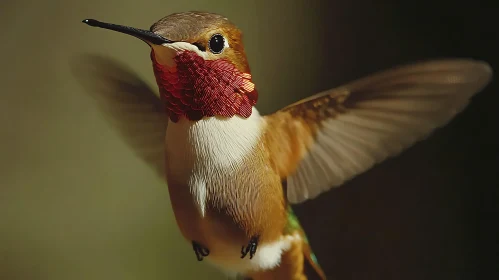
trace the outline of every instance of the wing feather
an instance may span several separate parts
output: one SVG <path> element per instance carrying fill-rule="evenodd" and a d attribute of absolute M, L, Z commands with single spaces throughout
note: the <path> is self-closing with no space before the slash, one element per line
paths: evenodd
<path fill-rule="evenodd" d="M 317 196 L 333 187 L 339 186 L 348 180 L 386 159 L 397 155 L 418 141 L 425 139 L 437 128 L 446 124 L 467 106 L 471 97 L 483 89 L 491 80 L 492 70 L 487 63 L 469 59 L 448 59 L 422 62 L 390 69 L 315 95 L 288 106 L 271 115 L 265 116 L 270 124 L 293 127 L 298 123 L 308 127 L 314 139 L 297 161 L 289 163 L 295 165 L 287 175 L 288 200 L 292 203 L 299 203 Z M 301 135 L 290 133 L 292 143 L 300 143 Z M 289 121 L 276 122 L 271 119 L 288 117 Z M 280 127 L 270 127 L 271 130 L 279 131 Z M 275 157 L 284 157 L 281 153 Z"/>

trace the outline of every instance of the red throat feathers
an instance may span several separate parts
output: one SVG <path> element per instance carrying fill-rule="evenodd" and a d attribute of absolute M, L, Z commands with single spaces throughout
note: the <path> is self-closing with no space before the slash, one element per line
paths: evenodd
<path fill-rule="evenodd" d="M 179 52 L 174 59 L 176 66 L 172 67 L 167 67 L 158 63 L 152 49 L 151 56 L 154 72 L 161 96 L 165 103 L 166 109 L 171 121 L 176 122 L 183 116 L 192 121 L 200 120 L 204 117 L 220 116 L 225 117 L 232 117 L 237 115 L 247 119 L 252 113 L 252 108 L 257 102 L 258 94 L 251 80 L 251 74 L 241 72 L 229 61 L 225 59 L 211 60 L 205 60 L 194 52 L 190 51 Z"/>

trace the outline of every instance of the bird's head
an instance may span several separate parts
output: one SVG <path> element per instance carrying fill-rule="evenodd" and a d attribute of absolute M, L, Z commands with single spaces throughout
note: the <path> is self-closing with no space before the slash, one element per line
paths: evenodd
<path fill-rule="evenodd" d="M 258 94 L 253 83 L 242 40 L 242 32 L 226 18 L 217 14 L 201 12 L 186 12 L 172 14 L 161 19 L 152 25 L 149 31 L 120 25 L 105 23 L 90 19 L 82 21 L 90 25 L 112 30 L 131 35 L 145 41 L 151 48 L 151 56 L 154 72 L 161 96 L 165 103 L 169 117 L 174 123 L 184 117 L 192 121 L 196 121 L 206 117 L 217 117 L 228 118 L 236 116 L 246 118 L 252 114 L 252 109 L 258 98 Z"/>

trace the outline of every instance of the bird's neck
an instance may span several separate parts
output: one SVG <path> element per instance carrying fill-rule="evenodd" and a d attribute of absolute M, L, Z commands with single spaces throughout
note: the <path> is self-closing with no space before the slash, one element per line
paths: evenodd
<path fill-rule="evenodd" d="M 169 117 L 172 122 L 178 122 L 182 117 L 193 122 L 208 117 L 216 116 L 230 118 L 236 116 L 242 118 L 248 118 L 252 115 L 253 107 L 257 103 L 258 93 L 251 79 L 251 74 L 241 72 L 229 61 L 225 59 L 211 60 L 206 60 L 192 51 L 184 51 L 177 54 L 174 58 L 174 66 L 164 66 L 157 62 L 153 49 L 151 55 L 155 77 Z"/>

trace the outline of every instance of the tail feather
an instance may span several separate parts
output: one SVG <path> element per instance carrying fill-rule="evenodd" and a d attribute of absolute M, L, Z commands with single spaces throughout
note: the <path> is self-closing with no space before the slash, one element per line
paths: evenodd
<path fill-rule="evenodd" d="M 304 255 L 310 265 L 318 275 L 319 276 L 321 280 L 326 280 L 326 276 L 324 272 L 318 262 L 316 257 L 308 243 L 304 241 L 302 246 Z"/>
<path fill-rule="evenodd" d="M 322 280 L 327 280 L 324 272 L 319 264 L 317 259 L 311 247 L 305 232 L 302 227 L 297 217 L 294 213 L 290 205 L 288 207 L 288 222 L 286 230 L 288 234 L 292 234 L 298 232 L 302 239 L 303 240 L 302 249 L 304 256 L 310 265 Z"/>

